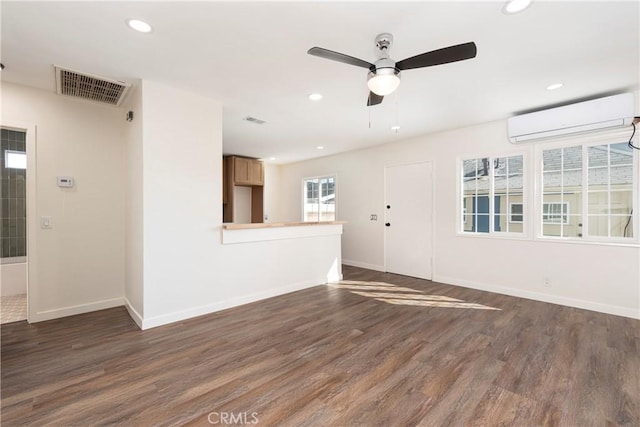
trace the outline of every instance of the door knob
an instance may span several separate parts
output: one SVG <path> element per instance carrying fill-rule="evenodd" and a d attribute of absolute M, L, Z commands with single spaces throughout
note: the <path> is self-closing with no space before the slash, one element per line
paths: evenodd
<path fill-rule="evenodd" d="M 385 226 L 389 227 L 390 225 L 390 223 L 388 222 L 384 224 L 386 225 Z"/>

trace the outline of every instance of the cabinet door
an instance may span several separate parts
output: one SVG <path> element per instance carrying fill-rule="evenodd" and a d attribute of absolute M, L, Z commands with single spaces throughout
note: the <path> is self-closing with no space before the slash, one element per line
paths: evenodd
<path fill-rule="evenodd" d="M 228 200 L 228 185 L 227 166 L 227 162 L 225 158 L 223 158 L 222 161 L 222 166 L 223 186 L 222 184 L 223 189 L 222 194 L 223 192 L 223 204 L 226 204 Z"/>
<path fill-rule="evenodd" d="M 234 183 L 237 185 L 251 185 L 250 168 L 250 164 L 251 160 L 246 158 L 234 157 Z"/>
<path fill-rule="evenodd" d="M 263 162 L 256 160 L 251 160 L 249 167 L 249 174 L 251 185 L 256 186 L 262 186 L 264 181 L 264 175 Z"/>

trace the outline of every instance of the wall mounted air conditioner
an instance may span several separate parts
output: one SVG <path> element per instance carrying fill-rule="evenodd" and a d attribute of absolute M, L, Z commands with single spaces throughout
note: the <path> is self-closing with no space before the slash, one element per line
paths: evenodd
<path fill-rule="evenodd" d="M 550 109 L 538 111 L 509 118 L 507 122 L 509 139 L 511 143 L 517 143 L 539 139 L 559 136 L 581 132 L 591 131 L 631 125 L 634 115 L 635 102 L 633 93 L 626 93 Z"/>

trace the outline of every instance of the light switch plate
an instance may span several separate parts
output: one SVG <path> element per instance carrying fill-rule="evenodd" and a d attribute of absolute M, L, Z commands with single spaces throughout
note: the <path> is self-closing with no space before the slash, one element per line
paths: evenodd
<path fill-rule="evenodd" d="M 52 218 L 49 216 L 42 216 L 41 219 L 41 228 L 44 229 L 51 229 L 52 227 Z"/>

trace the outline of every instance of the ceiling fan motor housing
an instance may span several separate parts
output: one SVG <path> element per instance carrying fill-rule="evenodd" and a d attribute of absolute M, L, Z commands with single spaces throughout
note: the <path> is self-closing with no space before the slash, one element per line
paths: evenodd
<path fill-rule="evenodd" d="M 388 33 L 383 33 L 378 35 L 375 39 L 376 45 L 380 51 L 385 49 L 388 50 L 391 46 L 393 42 L 393 38 L 392 34 Z"/>

